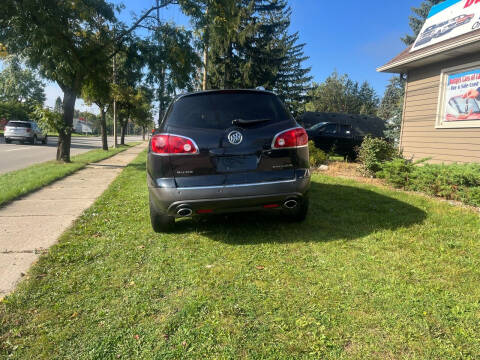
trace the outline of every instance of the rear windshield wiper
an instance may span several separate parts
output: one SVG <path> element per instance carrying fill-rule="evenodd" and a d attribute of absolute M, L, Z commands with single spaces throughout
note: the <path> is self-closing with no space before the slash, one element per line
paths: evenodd
<path fill-rule="evenodd" d="M 235 125 L 247 125 L 254 124 L 271 121 L 267 118 L 263 119 L 250 119 L 252 120 L 239 119 L 241 118 L 232 120 L 232 124 Z"/>

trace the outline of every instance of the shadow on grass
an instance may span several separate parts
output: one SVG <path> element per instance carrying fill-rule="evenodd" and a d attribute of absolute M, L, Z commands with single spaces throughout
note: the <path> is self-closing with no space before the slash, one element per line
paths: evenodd
<path fill-rule="evenodd" d="M 393 198 L 368 190 L 350 186 L 326 184 L 312 182 L 310 202 L 310 209 L 307 220 L 301 223 L 292 223 L 278 211 L 258 213 L 241 213 L 219 216 L 181 220 L 176 222 L 175 233 L 179 234 L 196 231 L 214 240 L 230 244 L 247 245 L 276 242 L 281 243 L 304 242 L 323 242 L 337 240 L 353 240 L 379 231 L 390 230 L 421 224 L 427 216 L 425 212 L 413 206 Z"/>

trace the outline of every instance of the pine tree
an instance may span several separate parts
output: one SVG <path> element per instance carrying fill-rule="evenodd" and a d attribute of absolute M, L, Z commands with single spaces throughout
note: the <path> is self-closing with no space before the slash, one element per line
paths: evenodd
<path fill-rule="evenodd" d="M 405 79 L 395 76 L 390 79 L 377 113 L 378 116 L 386 121 L 386 129 L 385 133 L 386 137 L 396 142 L 398 142 L 400 136 L 401 124 L 403 112 L 403 108 L 405 84 Z"/>
<path fill-rule="evenodd" d="M 286 50 L 277 77 L 276 85 L 274 89 L 288 107 L 295 117 L 305 110 L 305 105 L 308 100 L 308 95 L 307 93 L 312 77 L 308 75 L 311 69 L 303 67 L 301 64 L 309 58 L 304 55 L 304 49 L 305 44 L 298 44 L 299 36 L 297 32 L 292 35 L 285 35 L 284 42 Z"/>
<path fill-rule="evenodd" d="M 421 3 L 420 7 L 416 8 L 411 8 L 414 14 L 409 17 L 409 25 L 413 32 L 413 35 L 406 35 L 402 40 L 406 45 L 410 45 L 414 43 L 424 24 L 432 7 L 444 1 L 445 0 L 426 0 Z"/>
<path fill-rule="evenodd" d="M 61 114 L 63 111 L 63 105 L 62 100 L 60 96 L 59 95 L 56 99 L 54 107 L 54 112 Z"/>

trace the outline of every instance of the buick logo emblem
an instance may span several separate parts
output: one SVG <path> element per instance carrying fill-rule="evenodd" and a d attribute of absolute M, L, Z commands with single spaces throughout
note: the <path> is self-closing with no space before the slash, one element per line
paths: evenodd
<path fill-rule="evenodd" d="M 240 144 L 241 143 L 243 139 L 243 135 L 238 131 L 233 131 L 228 134 L 228 140 L 231 144 L 236 145 Z"/>

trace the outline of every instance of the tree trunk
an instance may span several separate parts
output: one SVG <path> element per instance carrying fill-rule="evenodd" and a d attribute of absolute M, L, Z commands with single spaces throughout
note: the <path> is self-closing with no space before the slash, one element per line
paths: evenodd
<path fill-rule="evenodd" d="M 103 150 L 107 151 L 108 150 L 107 131 L 106 117 L 106 113 L 103 107 L 100 107 L 101 115 L 101 124 L 100 122 L 101 127 L 102 145 Z"/>
<path fill-rule="evenodd" d="M 144 142 L 145 140 L 146 135 L 146 131 L 145 127 L 142 127 L 142 138 Z"/>
<path fill-rule="evenodd" d="M 73 124 L 74 110 L 76 98 L 76 93 L 71 89 L 64 87 L 63 89 L 64 93 L 63 104 L 63 121 L 64 125 L 59 131 L 59 135 L 57 148 L 56 161 L 70 162 L 70 157 L 71 135 Z"/>
<path fill-rule="evenodd" d="M 128 119 L 123 125 L 122 123 L 121 130 L 121 140 L 120 144 L 123 145 L 125 145 L 125 136 L 128 124 Z"/>

